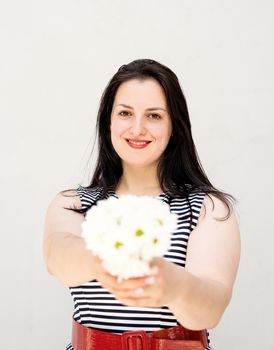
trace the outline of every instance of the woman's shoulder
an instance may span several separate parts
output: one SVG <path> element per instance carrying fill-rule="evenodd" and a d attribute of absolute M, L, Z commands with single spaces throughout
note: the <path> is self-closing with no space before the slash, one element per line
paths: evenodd
<path fill-rule="evenodd" d="M 99 186 L 88 186 L 86 187 L 81 185 L 77 185 L 79 186 L 75 189 L 75 193 L 78 195 L 81 202 L 81 206 L 83 210 L 87 209 L 102 197 L 103 187 Z"/>
<path fill-rule="evenodd" d="M 66 196 L 75 196 L 75 195 L 79 196 L 89 195 L 87 196 L 101 194 L 103 187 L 97 186 L 83 186 L 79 184 L 74 188 L 66 189 L 59 192 L 58 194 L 60 194 Z"/>
<path fill-rule="evenodd" d="M 86 186 L 78 185 L 75 190 L 79 195 L 96 196 L 100 195 L 102 193 L 103 187 L 99 186 Z"/>
<path fill-rule="evenodd" d="M 235 218 L 237 219 L 237 215 L 233 202 L 228 199 L 224 200 L 215 194 L 208 193 L 210 194 L 205 194 L 202 208 L 200 221 L 203 221 L 205 218 L 210 219 L 216 220 L 225 221 L 228 219 Z"/>
<path fill-rule="evenodd" d="M 101 194 L 102 188 L 98 186 L 92 187 L 86 187 L 79 185 L 74 188 L 65 189 L 57 193 L 53 199 L 51 204 L 64 207 L 68 207 L 76 209 L 84 209 L 91 206 L 93 203 L 99 199 Z"/>
<path fill-rule="evenodd" d="M 208 217 L 223 219 L 223 220 L 227 219 L 234 214 L 234 206 L 232 196 L 227 196 L 217 191 L 209 191 L 202 188 L 193 187 L 188 185 L 176 187 L 180 193 L 175 200 L 175 204 L 177 205 L 181 202 L 183 207 L 191 208 L 192 213 L 199 221 L 203 221 L 204 216 Z"/>

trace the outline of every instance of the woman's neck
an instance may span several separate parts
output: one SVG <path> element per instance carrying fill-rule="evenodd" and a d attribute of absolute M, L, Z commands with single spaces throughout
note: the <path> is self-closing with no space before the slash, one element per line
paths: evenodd
<path fill-rule="evenodd" d="M 134 168 L 124 167 L 122 175 L 115 191 L 117 195 L 125 194 L 144 195 L 156 195 L 161 194 L 162 190 L 157 177 L 157 173 L 155 169 L 143 168 Z"/>

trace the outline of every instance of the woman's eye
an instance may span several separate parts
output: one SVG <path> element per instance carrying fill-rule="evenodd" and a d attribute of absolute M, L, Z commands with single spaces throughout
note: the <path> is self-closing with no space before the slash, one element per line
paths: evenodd
<path fill-rule="evenodd" d="M 127 111 L 122 111 L 118 113 L 120 114 L 119 115 L 123 116 L 127 116 L 131 113 Z"/>
<path fill-rule="evenodd" d="M 149 114 L 148 117 L 148 118 L 157 120 L 162 118 L 161 117 L 161 116 L 157 114 L 151 113 L 153 114 Z M 119 114 L 120 116 L 125 117 L 130 116 L 131 114 L 131 112 L 127 111 L 120 111 Z"/>
<path fill-rule="evenodd" d="M 161 116 L 157 114 L 151 114 L 148 116 L 152 119 L 161 119 Z"/>

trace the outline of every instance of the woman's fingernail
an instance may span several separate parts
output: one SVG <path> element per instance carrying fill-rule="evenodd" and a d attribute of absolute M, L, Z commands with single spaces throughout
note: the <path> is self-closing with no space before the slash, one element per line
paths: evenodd
<path fill-rule="evenodd" d="M 151 285 L 155 283 L 155 277 L 151 276 L 152 277 L 148 277 L 145 281 L 146 284 Z"/>
<path fill-rule="evenodd" d="M 134 290 L 134 294 L 139 296 L 144 294 L 144 289 L 143 288 L 139 288 Z"/>
<path fill-rule="evenodd" d="M 123 281 L 123 277 L 119 276 L 118 276 L 116 280 L 118 284 L 121 284 Z"/>

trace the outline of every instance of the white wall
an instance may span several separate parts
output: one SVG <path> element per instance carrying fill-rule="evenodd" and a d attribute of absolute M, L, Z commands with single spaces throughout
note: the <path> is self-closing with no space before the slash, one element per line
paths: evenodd
<path fill-rule="evenodd" d="M 0 314 L 1 348 L 9 350 L 22 349 L 30 350 L 63 349 L 70 337 L 72 306 L 68 290 L 46 272 L 41 251 L 44 217 L 48 204 L 58 191 L 75 186 L 89 175 L 85 166 L 91 150 L 96 114 L 100 97 L 104 87 L 120 65 L 137 58 L 153 58 L 169 66 L 179 77 L 188 102 L 196 144 L 206 171 L 216 186 L 234 194 L 238 200 L 242 240 L 242 258 L 233 298 L 219 325 L 211 334 L 212 344 L 215 350 L 274 349 L 273 326 L 274 303 L 273 225 L 273 154 L 273 129 L 274 57 L 273 24 L 274 2 L 265 0 L 230 0 L 192 1 L 188 0 L 152 1 L 55 0 L 39 1 L 2 0 L 0 4 L 0 51 L 1 179 L 2 186 L 1 215 L 1 310 Z"/>

